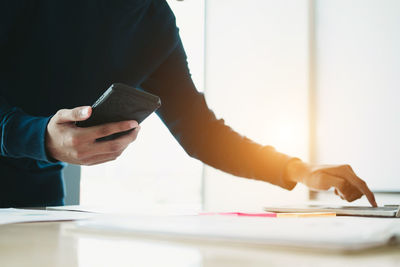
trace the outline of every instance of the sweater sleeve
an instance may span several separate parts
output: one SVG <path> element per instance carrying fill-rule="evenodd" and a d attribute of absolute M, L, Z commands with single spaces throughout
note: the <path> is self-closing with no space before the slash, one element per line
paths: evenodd
<path fill-rule="evenodd" d="M 2 157 L 23 158 L 29 158 L 37 160 L 46 161 L 50 162 L 51 161 L 47 156 L 45 148 L 45 137 L 47 125 L 50 118 L 48 117 L 37 117 L 26 114 L 21 109 L 12 106 L 7 103 L 4 98 L 0 96 L 0 154 Z"/>
<path fill-rule="evenodd" d="M 278 152 L 273 147 L 260 145 L 239 134 L 226 125 L 222 119 L 217 119 L 213 112 L 208 108 L 203 94 L 197 91 L 191 77 L 182 43 L 179 41 L 176 47 L 170 55 L 159 67 L 141 86 L 146 90 L 160 96 L 162 102 L 162 106 L 157 113 L 177 140 L 189 155 L 213 167 L 235 175 L 269 182 L 289 190 L 293 189 L 297 183 L 287 181 L 284 176 L 287 163 L 293 158 Z"/>

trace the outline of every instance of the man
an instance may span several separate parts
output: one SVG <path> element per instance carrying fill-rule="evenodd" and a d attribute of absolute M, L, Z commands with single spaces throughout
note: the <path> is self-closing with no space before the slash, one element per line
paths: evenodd
<path fill-rule="evenodd" d="M 350 166 L 313 166 L 278 152 L 269 146 L 261 146 L 240 135 L 224 124 L 224 120 L 218 120 L 208 108 L 203 95 L 197 91 L 191 79 L 186 60 L 186 56 L 180 39 L 173 14 L 164 0 L 146 0 L 116 1 L 99 0 L 77 1 L 10 1 L 1 2 L 0 60 L 0 114 L 1 140 L 0 173 L 0 207 L 9 207 L 62 205 L 64 193 L 61 172 L 64 162 L 85 165 L 98 164 L 116 159 L 137 136 L 140 128 L 136 121 L 127 121 L 86 128 L 77 128 L 73 122 L 89 119 L 92 110 L 86 104 L 91 103 L 112 83 L 119 82 L 143 89 L 159 96 L 163 104 L 157 113 L 188 154 L 214 167 L 239 176 L 266 181 L 290 190 L 300 181 L 311 188 L 326 190 L 332 187 L 341 198 L 352 201 L 365 194 L 372 206 L 376 206 L 374 196 L 363 181 L 357 177 Z M 127 130 L 135 128 L 131 133 L 111 141 L 95 142 L 97 138 Z"/>

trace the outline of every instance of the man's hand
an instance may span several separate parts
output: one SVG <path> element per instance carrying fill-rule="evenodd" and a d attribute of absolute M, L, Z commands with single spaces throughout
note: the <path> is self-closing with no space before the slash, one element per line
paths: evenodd
<path fill-rule="evenodd" d="M 374 195 L 370 190 L 365 182 L 357 176 L 349 165 L 329 166 L 312 166 L 299 160 L 295 160 L 288 163 L 286 177 L 291 181 L 303 183 L 311 189 L 320 190 L 327 190 L 334 186 L 335 190 L 335 194 L 339 196 L 343 199 L 351 202 L 362 197 L 362 195 L 365 195 L 372 206 L 377 207 Z"/>
<path fill-rule="evenodd" d="M 115 160 L 124 150 L 128 145 L 136 139 L 140 127 L 136 121 L 125 121 L 84 128 L 77 127 L 74 122 L 88 119 L 91 114 L 91 107 L 79 107 L 72 109 L 64 109 L 60 110 L 52 117 L 47 126 L 46 139 L 46 147 L 48 155 L 52 158 L 61 161 L 74 164 L 85 165 L 93 165 Z M 96 139 L 120 132 L 129 130 L 135 128 L 133 131 L 114 140 L 96 142 Z"/>

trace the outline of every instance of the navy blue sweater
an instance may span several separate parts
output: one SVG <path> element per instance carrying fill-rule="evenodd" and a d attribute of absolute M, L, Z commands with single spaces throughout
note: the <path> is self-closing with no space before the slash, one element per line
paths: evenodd
<path fill-rule="evenodd" d="M 0 207 L 62 205 L 64 197 L 62 175 L 64 163 L 51 161 L 46 153 L 45 138 L 47 124 L 52 115 L 60 109 L 92 104 L 112 83 L 119 82 L 143 89 L 160 96 L 163 104 L 157 113 L 188 154 L 212 166 L 236 175 L 268 181 L 288 189 L 295 185 L 284 180 L 283 173 L 289 157 L 277 152 L 271 147 L 263 147 L 238 134 L 225 125 L 223 120 L 218 120 L 208 108 L 203 95 L 197 91 L 191 79 L 186 60 L 186 56 L 176 27 L 174 15 L 164 0 L 98 1 L 43 0 L 39 1 L 10 1 L 0 2 L 0 177 Z"/>

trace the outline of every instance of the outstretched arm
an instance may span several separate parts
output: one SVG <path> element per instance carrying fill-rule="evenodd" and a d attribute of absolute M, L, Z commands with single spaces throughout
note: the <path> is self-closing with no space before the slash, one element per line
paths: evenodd
<path fill-rule="evenodd" d="M 160 96 L 162 105 L 157 113 L 177 140 L 189 155 L 200 160 L 209 165 L 238 176 L 266 181 L 291 190 L 297 183 L 283 179 L 285 167 L 291 158 L 276 151 L 271 146 L 262 146 L 237 133 L 227 126 L 222 119 L 218 120 L 212 111 L 208 108 L 203 94 L 197 91 L 192 80 L 187 66 L 186 57 L 182 44 L 178 43 L 177 47 L 155 72 L 142 84 L 143 89 Z"/>
<path fill-rule="evenodd" d="M 186 57 L 182 44 L 178 42 L 177 46 L 170 55 L 159 67 L 142 85 L 144 89 L 161 97 L 162 107 L 157 113 L 177 140 L 189 155 L 202 161 L 211 166 L 238 176 L 255 179 L 268 182 L 290 190 L 300 181 L 311 188 L 324 190 L 335 187 L 337 193 L 343 198 L 349 201 L 355 200 L 365 194 L 372 205 L 376 206 L 373 195 L 364 182 L 355 175 L 351 168 L 341 166 L 331 167 L 311 166 L 297 159 L 278 152 L 273 147 L 260 145 L 239 134 L 226 125 L 222 119 L 218 120 L 212 111 L 208 108 L 203 94 L 198 92 L 195 87 L 188 69 Z"/>

